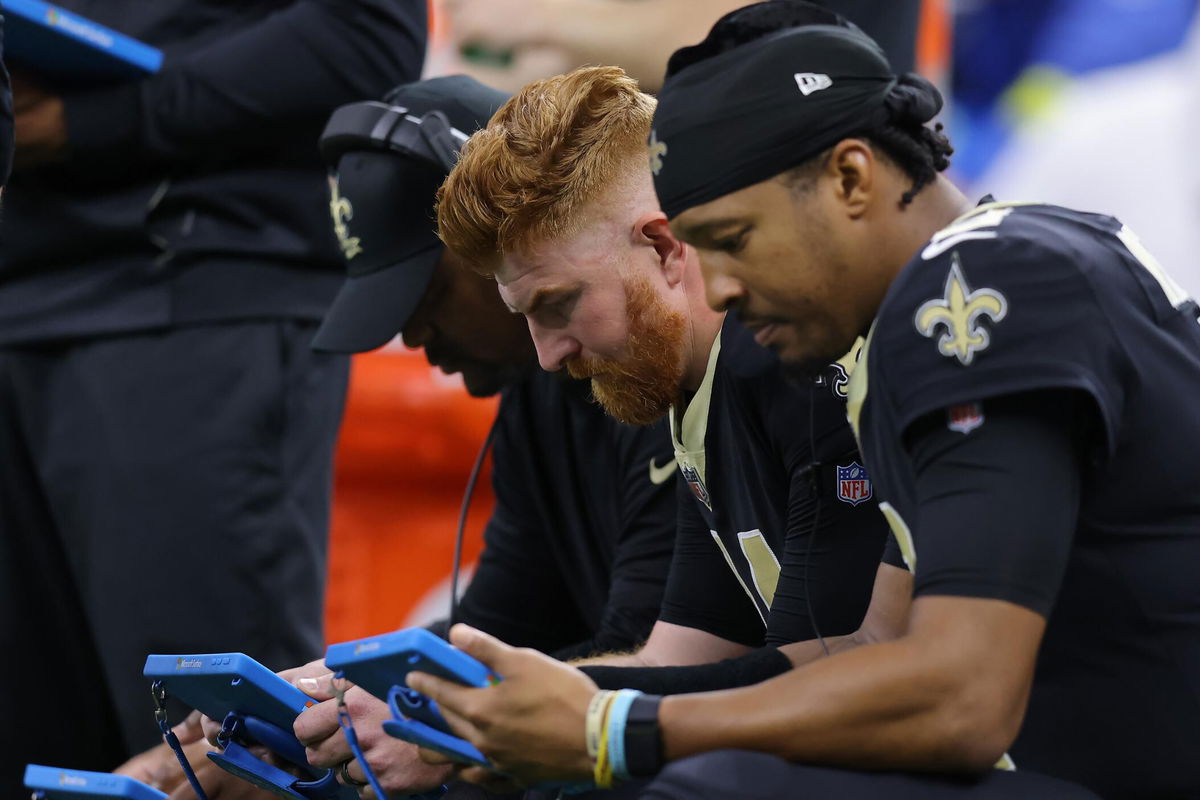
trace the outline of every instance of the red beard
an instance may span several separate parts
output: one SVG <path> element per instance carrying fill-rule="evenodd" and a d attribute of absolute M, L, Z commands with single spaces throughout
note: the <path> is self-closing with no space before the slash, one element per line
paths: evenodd
<path fill-rule="evenodd" d="M 567 363 L 568 373 L 575 378 L 591 378 L 593 395 L 609 415 L 624 423 L 641 426 L 650 424 L 661 418 L 678 396 L 683 373 L 682 346 L 686 325 L 683 314 L 669 309 L 646 277 L 626 281 L 625 288 L 629 328 L 627 353 L 620 359 L 575 358 Z"/>

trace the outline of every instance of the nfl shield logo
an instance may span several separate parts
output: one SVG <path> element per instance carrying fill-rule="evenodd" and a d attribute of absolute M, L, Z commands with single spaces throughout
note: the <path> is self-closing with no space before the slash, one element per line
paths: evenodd
<path fill-rule="evenodd" d="M 871 483 L 865 468 L 856 461 L 847 466 L 837 466 L 838 499 L 855 506 L 870 499 L 873 492 Z"/>
<path fill-rule="evenodd" d="M 947 412 L 948 418 L 948 426 L 950 430 L 966 434 L 982 425 L 984 421 L 984 415 L 980 404 L 975 402 L 961 404 L 950 407 Z"/>
<path fill-rule="evenodd" d="M 695 497 L 707 508 L 711 511 L 711 504 L 709 494 L 704 486 L 696 469 L 692 465 L 680 463 L 681 473 Z"/>

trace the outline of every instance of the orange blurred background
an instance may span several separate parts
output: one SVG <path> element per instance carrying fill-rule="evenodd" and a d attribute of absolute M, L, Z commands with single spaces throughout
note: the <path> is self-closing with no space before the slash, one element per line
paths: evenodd
<path fill-rule="evenodd" d="M 442 594 L 448 600 L 445 584 L 450 577 L 455 533 L 463 493 L 471 467 L 495 414 L 497 398 L 481 400 L 468 396 L 459 378 L 445 376 L 428 366 L 421 352 L 393 346 L 353 357 L 347 406 L 336 457 L 325 624 L 328 643 L 371 635 L 401 627 L 422 602 Z M 463 565 L 474 563 L 481 548 L 483 527 L 493 506 L 489 461 L 475 489 L 464 545 Z"/>

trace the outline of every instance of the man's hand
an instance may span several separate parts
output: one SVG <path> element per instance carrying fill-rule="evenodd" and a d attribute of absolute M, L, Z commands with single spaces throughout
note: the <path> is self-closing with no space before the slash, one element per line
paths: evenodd
<path fill-rule="evenodd" d="M 63 101 L 60 97 L 44 89 L 37 82 L 14 71 L 11 82 L 13 97 L 15 145 L 15 163 L 17 167 L 30 166 L 61 158 L 66 148 L 67 134 Z"/>
<path fill-rule="evenodd" d="M 186 780 L 175 754 L 165 742 L 132 757 L 113 772 L 131 777 L 166 792 L 171 792 L 178 783 Z M 204 740 L 201 725 L 202 714 L 193 710 L 184 721 L 175 726 L 173 730 L 189 759 L 190 763 L 206 760 L 205 755 L 210 749 Z"/>
<path fill-rule="evenodd" d="M 276 800 L 276 795 L 256 787 L 252 784 L 237 777 L 219 767 L 206 757 L 195 758 L 188 749 L 190 763 L 199 782 L 210 800 Z M 170 792 L 168 800 L 195 800 L 196 795 L 187 780 L 183 780 Z M 263 757 L 264 753 L 255 751 L 257 756 Z M 212 748 L 205 747 L 204 753 Z"/>
<path fill-rule="evenodd" d="M 330 669 L 325 665 L 323 656 L 300 666 L 283 670 L 277 673 L 280 677 L 292 683 L 306 693 L 313 694 L 308 689 L 320 687 L 320 683 L 314 679 L 323 678 L 331 674 Z"/>
<path fill-rule="evenodd" d="M 193 712 L 188 718 L 173 729 L 181 744 L 187 759 L 210 800 L 272 800 L 274 795 L 259 789 L 221 769 L 208 759 L 207 755 L 212 749 L 202 737 L 200 712 Z M 187 780 L 175 754 L 166 744 L 162 743 L 134 757 L 116 769 L 115 773 L 129 776 L 169 794 L 170 800 L 194 800 L 195 794 Z"/>
<path fill-rule="evenodd" d="M 459 624 L 450 629 L 451 642 L 504 677 L 496 686 L 480 689 L 470 688 L 423 673 L 410 673 L 408 685 L 433 699 L 455 732 L 481 750 L 498 769 L 527 785 L 550 781 L 573 781 L 590 778 L 593 770 L 586 752 L 585 721 L 587 707 L 598 687 L 583 673 L 534 650 L 513 648 L 478 630 Z M 476 783 L 489 783 L 496 776 L 480 767 L 463 769 L 461 778 Z M 422 756 L 431 762 L 446 760 L 423 751 Z"/>
<path fill-rule="evenodd" d="M 292 683 L 303 691 L 319 700 L 325 700 L 332 697 L 328 679 L 331 674 L 322 657 L 300 666 L 282 670 L 276 674 Z M 217 738 L 222 726 L 222 720 L 215 720 L 204 716 L 199 719 L 203 737 L 213 746 L 217 746 Z M 177 727 L 176 732 L 183 739 Z"/>
<path fill-rule="evenodd" d="M 430 765 L 419 759 L 417 747 L 384 734 L 381 724 L 392 716 L 387 704 L 356 686 L 345 693 L 346 707 L 354 725 L 360 747 L 380 786 L 390 794 L 400 795 L 415 794 L 435 789 L 448 780 L 452 770 L 449 766 Z M 345 763 L 347 772 L 354 780 L 365 781 L 363 767 L 354 758 L 338 724 L 336 700 L 327 700 L 305 710 L 298 716 L 293 728 L 297 737 L 306 748 L 306 757 L 311 765 L 338 770 Z M 362 797 L 373 797 L 371 789 L 361 789 Z"/>

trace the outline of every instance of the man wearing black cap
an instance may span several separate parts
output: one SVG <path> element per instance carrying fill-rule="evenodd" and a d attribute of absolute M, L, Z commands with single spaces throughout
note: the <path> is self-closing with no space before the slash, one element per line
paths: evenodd
<path fill-rule="evenodd" d="M 702 45 L 675 54 L 655 121 L 655 187 L 676 231 L 700 250 L 711 305 L 736 309 L 784 359 L 809 370 L 861 334 L 868 338 L 850 385 L 849 409 L 895 537 L 891 561 L 913 571 L 912 597 L 883 598 L 894 621 L 888 640 L 822 659 L 756 687 L 719 694 L 642 699 L 615 734 L 646 775 L 666 761 L 732 747 L 759 753 L 718 753 L 673 764 L 645 796 L 1072 797 L 1092 795 L 1038 772 L 1083 784 L 1107 798 L 1190 797 L 1200 795 L 1200 587 L 1193 568 L 1200 556 L 1200 474 L 1192 467 L 1200 436 L 1193 400 L 1200 391 L 1199 309 L 1119 220 L 1045 205 L 986 202 L 975 208 L 943 177 L 949 143 L 929 122 L 942 103 L 934 87 L 914 76 L 894 77 L 873 42 L 843 23 L 746 33 L 733 17 L 718 24 Z M 577 676 L 508 652 L 496 643 L 465 631 L 458 643 L 511 676 L 522 671 L 541 696 L 575 694 L 555 710 L 558 719 L 578 720 L 595 690 Z M 504 716 L 500 705 L 418 678 L 444 708 L 472 702 L 472 723 L 483 725 Z M 555 733 L 525 707 L 520 745 L 544 756 L 572 723 Z M 574 777 L 589 763 L 555 754 L 556 775 Z M 527 765 L 515 767 L 522 776 L 551 773 Z M 513 730 L 487 731 L 512 746 Z"/>
<path fill-rule="evenodd" d="M 598 652 L 625 651 L 644 640 L 658 612 L 675 534 L 674 478 L 668 468 L 665 481 L 651 466 L 671 464 L 670 440 L 663 425 L 635 428 L 618 424 L 590 399 L 587 383 L 537 371 L 529 333 L 522 319 L 506 310 L 492 282 L 475 275 L 442 246 L 434 230 L 434 197 L 467 134 L 482 126 L 507 97 L 464 76 L 452 76 L 399 87 L 381 103 L 364 103 L 338 109 L 326 129 L 321 147 L 333 171 L 331 212 L 349 274 L 315 340 L 315 347 L 344 353 L 378 348 L 400 331 L 408 346 L 423 347 L 430 363 L 448 373 L 461 373 L 469 391 L 478 397 L 503 392 L 495 430 L 493 478 L 497 505 L 485 530 L 485 549 L 455 617 L 567 660 Z M 446 774 L 416 762 L 415 750 L 365 721 L 387 712 L 385 704 L 356 689 L 346 695 L 364 747 L 383 786 L 390 791 L 422 791 L 442 784 Z M 340 733 L 334 703 L 322 703 L 299 717 L 296 728 L 314 764 L 341 767 L 351 781 L 363 778 Z"/>
<path fill-rule="evenodd" d="M 460 373 L 470 393 L 481 397 L 503 392 L 494 432 L 493 473 L 496 507 L 484 533 L 485 547 L 472 581 L 458 605 L 456 617 L 525 645 L 568 659 L 633 647 L 646 637 L 658 611 L 675 533 L 674 482 L 656 477 L 650 464 L 670 465 L 670 443 L 663 427 L 634 428 L 617 424 L 589 399 L 586 383 L 537 371 L 526 324 L 504 307 L 492 282 L 474 275 L 440 244 L 432 214 L 436 193 L 468 133 L 483 125 L 507 96 L 466 77 L 451 76 L 400 86 L 380 102 L 355 103 L 336 110 L 327 125 L 320 147 L 331 170 L 329 210 L 349 273 L 314 340 L 315 347 L 334 352 L 361 352 L 384 345 L 398 333 L 447 374 Z M 383 734 L 377 722 L 389 714 L 386 704 L 355 688 L 345 696 L 362 745 L 383 787 L 399 793 L 421 792 L 442 785 L 449 770 L 420 764 L 411 746 Z M 335 704 L 325 701 L 299 716 L 296 729 L 314 765 L 338 768 L 344 782 L 362 783 L 363 774 L 340 732 Z M 161 747 L 130 774 L 188 791 L 170 753 Z M 202 785 L 245 792 L 249 786 L 209 766 L 200 744 L 195 761 Z M 313 695 L 322 694 L 323 659 L 284 674 Z M 199 739 L 200 730 L 179 728 L 181 740 Z"/>

